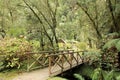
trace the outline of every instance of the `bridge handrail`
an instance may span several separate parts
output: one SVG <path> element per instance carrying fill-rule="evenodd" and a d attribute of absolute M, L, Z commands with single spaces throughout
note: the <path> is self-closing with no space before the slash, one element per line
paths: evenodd
<path fill-rule="evenodd" d="M 58 51 L 45 51 L 33 52 L 24 52 L 27 54 L 40 54 L 40 53 L 44 54 L 53 53 L 66 52 L 70 51 L 74 52 L 74 50 L 60 50 Z"/>
<path fill-rule="evenodd" d="M 54 56 L 66 54 L 71 54 L 83 52 L 85 51 L 76 51 L 74 52 L 67 52 L 55 54 L 51 54 L 47 57 Z"/>

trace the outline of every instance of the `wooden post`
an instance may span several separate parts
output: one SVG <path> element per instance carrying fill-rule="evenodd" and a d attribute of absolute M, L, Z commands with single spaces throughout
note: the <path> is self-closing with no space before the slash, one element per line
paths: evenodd
<path fill-rule="evenodd" d="M 82 62 L 83 63 L 84 63 L 84 59 L 83 54 L 84 56 L 84 50 L 82 53 L 82 58 L 80 55 Z"/>
<path fill-rule="evenodd" d="M 61 61 L 63 69 L 62 67 L 61 72 L 63 72 L 64 66 L 64 59 L 63 55 L 65 54 L 61 55 Z"/>
<path fill-rule="evenodd" d="M 29 66 L 30 68 L 30 54 L 31 53 L 27 52 L 27 71 L 30 71 Z"/>
<path fill-rule="evenodd" d="M 72 68 L 72 53 L 70 53 L 70 68 Z"/>
<path fill-rule="evenodd" d="M 77 66 L 79 62 L 78 57 L 79 53 L 77 52 L 76 54 Z M 75 54 L 75 53 L 74 52 L 74 54 Z"/>
<path fill-rule="evenodd" d="M 49 77 L 52 73 L 51 71 L 52 65 L 52 55 L 51 57 L 49 53 Z"/>

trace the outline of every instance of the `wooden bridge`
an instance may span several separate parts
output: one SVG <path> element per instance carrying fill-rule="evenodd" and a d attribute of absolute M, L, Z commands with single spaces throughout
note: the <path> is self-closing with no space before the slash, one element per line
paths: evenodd
<path fill-rule="evenodd" d="M 27 71 L 31 71 L 31 70 L 39 68 L 43 69 L 47 68 L 46 69 L 49 71 L 47 72 L 49 76 L 53 76 L 63 73 L 65 71 L 69 70 L 74 67 L 78 66 L 83 63 L 83 58 L 80 56 L 85 52 L 83 51 L 79 51 L 69 50 L 65 50 L 63 51 L 47 51 L 35 52 L 37 53 L 33 52 L 29 52 L 25 53 L 27 54 Z"/>

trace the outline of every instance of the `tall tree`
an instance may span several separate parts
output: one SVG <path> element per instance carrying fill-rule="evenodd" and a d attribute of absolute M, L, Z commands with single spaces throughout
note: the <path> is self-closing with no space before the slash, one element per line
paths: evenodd
<path fill-rule="evenodd" d="M 56 32 L 57 22 L 56 18 L 58 1 L 56 0 L 53 1 L 54 5 L 49 4 L 52 3 L 48 0 L 42 1 L 39 2 L 44 4 L 41 4 L 43 8 L 44 6 L 46 11 L 47 10 L 49 12 L 45 13 L 44 12 L 40 7 L 42 7 L 31 2 L 31 6 L 27 1 L 23 0 L 26 5 L 31 10 L 34 15 L 38 20 L 40 24 L 39 28 L 40 26 L 40 35 L 41 33 L 40 40 L 41 46 L 44 51 L 44 46 L 48 43 L 45 44 L 44 38 L 46 38 L 47 37 L 49 41 L 51 46 L 53 49 L 57 49 L 58 47 L 58 42 Z M 51 31 L 52 35 L 47 32 Z M 45 34 L 46 37 L 44 37 Z M 55 40 L 55 44 L 54 42 Z"/>

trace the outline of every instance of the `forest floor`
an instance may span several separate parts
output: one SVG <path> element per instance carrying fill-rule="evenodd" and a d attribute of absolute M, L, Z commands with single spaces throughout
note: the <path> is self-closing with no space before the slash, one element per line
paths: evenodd
<path fill-rule="evenodd" d="M 49 77 L 48 68 L 44 68 L 46 69 L 42 69 L 29 72 L 22 73 L 17 76 L 11 80 L 47 80 Z"/>

